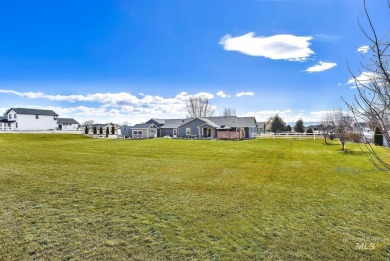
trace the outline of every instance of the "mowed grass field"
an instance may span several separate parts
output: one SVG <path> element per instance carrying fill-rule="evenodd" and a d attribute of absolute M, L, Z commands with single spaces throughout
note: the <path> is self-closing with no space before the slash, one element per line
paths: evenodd
<path fill-rule="evenodd" d="M 156 139 L 144 140 L 117 140 L 95 139 L 77 135 L 1 134 L 0 139 L 1 158 L 0 177 L 0 260 L 299 260 L 386 260 L 390 253 L 390 173 L 377 171 L 355 144 L 347 144 L 348 153 L 341 153 L 339 144 L 324 145 L 322 140 L 265 140 L 229 141 Z M 384 157 L 388 152 L 383 149 L 377 149 Z"/>

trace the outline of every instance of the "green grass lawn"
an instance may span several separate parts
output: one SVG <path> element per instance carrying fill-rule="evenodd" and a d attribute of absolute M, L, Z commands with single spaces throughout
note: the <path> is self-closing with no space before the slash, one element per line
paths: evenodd
<path fill-rule="evenodd" d="M 348 153 L 341 153 L 339 144 L 324 145 L 322 140 L 279 140 L 215 141 L 154 139 L 148 140 L 117 140 L 95 139 L 74 135 L 2 134 L 0 138 L 1 159 L 0 178 L 0 260 L 7 260 L 137 260 L 192 259 L 206 260 L 386 260 L 390 253 L 390 173 L 377 171 L 355 144 L 347 144 Z M 384 150 L 378 149 L 382 155 L 389 154 Z"/>

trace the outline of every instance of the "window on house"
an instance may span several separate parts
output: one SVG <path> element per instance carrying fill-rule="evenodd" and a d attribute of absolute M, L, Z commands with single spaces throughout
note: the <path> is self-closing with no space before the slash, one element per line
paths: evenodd
<path fill-rule="evenodd" d="M 18 118 L 17 117 L 17 114 L 14 114 L 14 119 Z"/>
<path fill-rule="evenodd" d="M 57 116 L 54 116 L 54 120 L 57 120 Z"/>
<path fill-rule="evenodd" d="M 38 119 L 39 119 L 39 115 L 35 115 L 35 118 Z"/>
<path fill-rule="evenodd" d="M 191 135 L 191 128 L 186 128 L 186 135 Z"/>
<path fill-rule="evenodd" d="M 12 119 L 12 114 L 9 114 L 9 119 Z"/>
<path fill-rule="evenodd" d="M 177 129 L 173 129 L 173 135 L 177 135 Z"/>

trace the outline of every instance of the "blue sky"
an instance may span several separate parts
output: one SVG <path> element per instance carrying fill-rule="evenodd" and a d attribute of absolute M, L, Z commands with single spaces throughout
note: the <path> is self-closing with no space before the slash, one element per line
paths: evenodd
<path fill-rule="evenodd" d="M 235 108 L 239 116 L 256 116 L 258 121 L 263 121 L 278 112 L 287 122 L 293 122 L 302 117 L 306 122 L 319 120 L 324 111 L 344 106 L 341 97 L 351 101 L 355 92 L 349 81 L 348 64 L 357 75 L 361 73 L 359 64 L 369 53 L 364 53 L 364 47 L 370 44 L 358 27 L 358 19 L 367 27 L 362 0 L 175 0 L 89 1 L 64 0 L 60 1 L 3 1 L 0 11 L 0 111 L 12 107 L 24 107 L 53 109 L 62 117 L 73 117 L 81 122 L 94 118 L 95 122 L 139 123 L 153 117 L 160 118 L 185 117 L 185 100 L 191 95 L 202 94 L 208 96 L 218 116 L 225 106 Z M 370 0 L 367 6 L 380 36 L 387 36 L 390 19 L 386 0 Z"/>

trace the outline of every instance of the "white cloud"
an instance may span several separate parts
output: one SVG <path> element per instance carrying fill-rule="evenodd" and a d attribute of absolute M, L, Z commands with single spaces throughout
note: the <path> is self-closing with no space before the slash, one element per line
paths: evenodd
<path fill-rule="evenodd" d="M 219 91 L 215 94 L 218 96 L 222 98 L 226 98 L 231 97 L 231 96 L 227 94 L 222 91 Z"/>
<path fill-rule="evenodd" d="M 305 71 L 311 73 L 316 72 L 320 72 L 328 70 L 338 65 L 335 63 L 328 62 L 324 62 L 320 61 L 319 63 L 306 69 Z"/>
<path fill-rule="evenodd" d="M 134 123 L 138 123 L 152 117 L 167 117 L 178 118 L 185 117 L 186 113 L 185 106 L 186 101 L 190 96 L 202 95 L 209 99 L 213 99 L 214 95 L 206 92 L 202 92 L 195 94 L 189 94 L 186 92 L 181 92 L 173 97 L 165 98 L 167 97 L 149 95 L 143 94 L 140 98 L 127 92 L 111 93 L 98 93 L 83 95 L 53 95 L 40 92 L 19 92 L 12 90 L 8 90 L 0 89 L 0 93 L 11 94 L 24 98 L 31 99 L 44 99 L 59 102 L 68 102 L 76 105 L 72 107 L 51 107 L 62 117 L 75 117 L 77 120 L 82 119 L 106 120 L 122 122 L 118 120 L 126 120 Z M 15 106 L 16 107 L 22 107 L 35 108 L 29 105 Z M 37 108 L 46 108 L 39 106 L 34 106 Z"/>
<path fill-rule="evenodd" d="M 374 80 L 375 80 L 375 78 L 379 79 L 380 77 L 376 73 L 372 72 L 362 72 L 358 77 L 357 75 L 356 79 L 359 84 L 366 84 Z M 352 89 L 356 88 L 355 78 L 350 78 L 347 83 L 348 84 L 350 84 L 355 85 L 350 88 Z"/>
<path fill-rule="evenodd" d="M 368 46 L 362 46 L 358 48 L 357 51 L 363 53 L 367 53 L 370 49 L 370 47 Z"/>
<path fill-rule="evenodd" d="M 236 97 L 249 96 L 253 96 L 256 94 L 252 92 L 240 92 L 235 95 Z"/>
<path fill-rule="evenodd" d="M 209 99 L 213 99 L 214 95 L 210 93 L 205 92 L 201 92 L 196 94 L 191 95 L 186 92 L 182 92 L 178 94 L 172 98 L 165 98 L 160 96 L 156 96 L 148 95 L 143 94 L 141 98 L 126 92 L 112 93 L 98 93 L 83 95 L 54 95 L 46 94 L 39 92 L 19 92 L 12 90 L 8 90 L 0 89 L 0 93 L 11 94 L 17 95 L 17 96 L 30 99 L 46 99 L 51 101 L 66 102 L 74 103 L 77 102 L 94 102 L 103 104 L 107 106 L 118 106 L 131 105 L 135 106 L 152 105 L 167 105 L 184 104 L 187 99 L 192 96 L 200 95 L 204 96 Z"/>
<path fill-rule="evenodd" d="M 262 122 L 262 121 L 266 121 L 271 117 L 275 116 L 277 114 L 286 122 L 288 122 L 294 124 L 297 120 L 302 119 L 303 119 L 304 123 L 305 124 L 309 122 L 319 122 L 322 118 L 328 111 L 324 110 L 325 111 L 319 111 L 305 112 L 304 110 L 300 110 L 296 111 L 290 109 L 286 109 L 284 110 L 266 110 L 253 112 L 249 112 L 241 116 L 255 116 L 257 121 Z"/>
<path fill-rule="evenodd" d="M 269 37 L 259 36 L 255 37 L 255 33 L 251 32 L 235 38 L 228 34 L 221 39 L 219 43 L 223 46 L 226 51 L 237 51 L 244 54 L 252 56 L 259 56 L 275 60 L 303 61 L 307 60 L 310 55 L 314 54 L 314 51 L 309 48 L 310 42 L 313 38 L 309 36 L 298 36 L 287 34 L 268 36 Z"/>
<path fill-rule="evenodd" d="M 208 99 L 213 99 L 214 97 L 214 95 L 210 93 L 205 92 L 201 92 L 193 95 L 188 95 L 191 96 L 202 96 L 207 98 Z M 185 98 L 185 99 L 186 100 L 188 97 Z M 183 93 L 187 94 L 186 92 Z"/>

